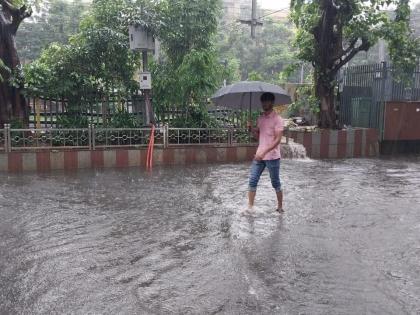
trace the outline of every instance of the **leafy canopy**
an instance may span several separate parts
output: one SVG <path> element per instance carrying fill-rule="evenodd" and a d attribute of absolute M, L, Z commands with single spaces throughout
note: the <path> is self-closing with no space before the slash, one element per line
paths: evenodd
<path fill-rule="evenodd" d="M 218 36 L 219 37 L 218 48 L 222 59 L 228 60 L 228 65 L 238 63 L 237 71 L 239 72 L 239 79 L 245 80 L 255 78 L 255 74 L 261 80 L 276 82 L 280 72 L 284 70 L 286 66 L 296 61 L 293 54 L 292 42 L 294 37 L 294 31 L 288 23 L 266 19 L 260 30 L 256 41 L 249 36 L 249 28 L 241 26 L 234 25 L 227 31 L 221 26 Z"/>
<path fill-rule="evenodd" d="M 220 62 L 215 47 L 215 37 L 220 9 L 218 0 L 166 0 L 160 2 L 157 8 L 161 23 L 157 28 L 157 34 L 162 43 L 163 53 L 163 58 L 152 66 L 154 82 L 154 104 L 163 108 L 174 105 L 186 108 L 193 106 L 202 106 L 206 103 L 206 99 L 221 85 L 225 71 Z"/>
<path fill-rule="evenodd" d="M 76 34 L 79 30 L 79 23 L 88 5 L 81 0 L 74 0 L 70 1 L 62 0 L 51 0 L 53 1 L 43 3 L 35 9 L 34 14 L 22 24 L 18 31 L 16 42 L 20 58 L 25 63 L 32 61 L 39 57 L 43 49 L 48 47 L 52 43 L 58 43 L 67 44 L 70 36 Z"/>
<path fill-rule="evenodd" d="M 326 81 L 330 80 L 342 66 L 349 62 L 358 52 L 368 50 L 381 38 L 388 40 L 391 57 L 394 64 L 407 70 L 415 64 L 420 40 L 413 38 L 409 24 L 410 12 L 408 0 L 296 0 L 292 0 L 291 5 L 292 12 L 291 17 L 298 29 L 295 43 L 298 49 L 297 57 L 301 60 L 312 63 L 321 75 L 327 76 Z M 391 12 L 392 8 L 396 8 L 395 12 Z"/>

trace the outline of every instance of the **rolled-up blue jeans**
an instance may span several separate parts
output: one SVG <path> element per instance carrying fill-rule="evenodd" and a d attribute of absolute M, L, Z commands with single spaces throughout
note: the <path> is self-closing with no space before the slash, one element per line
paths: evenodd
<path fill-rule="evenodd" d="M 276 192 L 281 192 L 282 188 L 280 178 L 280 158 L 275 160 L 265 160 L 259 161 L 253 160 L 252 164 L 249 182 L 249 191 L 256 192 L 259 181 L 262 174 L 266 167 L 268 169 L 270 176 L 272 185 Z"/>

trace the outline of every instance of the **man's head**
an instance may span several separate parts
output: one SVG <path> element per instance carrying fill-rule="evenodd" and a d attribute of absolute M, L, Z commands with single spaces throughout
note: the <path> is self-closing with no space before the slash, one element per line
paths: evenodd
<path fill-rule="evenodd" d="M 262 94 L 261 98 L 260 98 L 263 110 L 266 112 L 270 111 L 272 110 L 274 105 L 275 97 L 272 93 L 265 93 L 263 94 Z"/>

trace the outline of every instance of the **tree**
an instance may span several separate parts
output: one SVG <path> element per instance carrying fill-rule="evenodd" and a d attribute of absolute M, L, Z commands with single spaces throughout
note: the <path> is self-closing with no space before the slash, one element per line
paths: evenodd
<path fill-rule="evenodd" d="M 369 1 L 357 0 L 291 0 L 292 19 L 298 29 L 296 44 L 299 50 L 297 56 L 301 60 L 312 63 L 314 70 L 315 93 L 320 102 L 320 126 L 324 128 L 336 128 L 334 100 L 335 94 L 336 76 L 340 69 L 362 51 L 368 51 L 380 38 L 384 38 L 388 43 L 391 57 L 394 64 L 405 71 L 409 70 L 414 65 L 419 45 L 418 40 L 413 39 L 409 24 L 410 9 L 407 0 L 373 0 Z M 382 10 L 388 6 L 396 6 L 395 18 L 391 18 L 389 14 Z"/>
<path fill-rule="evenodd" d="M 193 111 L 204 112 L 207 98 L 220 86 L 224 77 L 230 69 L 229 67 L 224 68 L 221 64 L 214 46 L 219 14 L 219 0 L 166 0 L 159 2 L 158 13 L 160 23 L 156 28 L 157 35 L 161 41 L 164 55 L 163 60 L 153 65 L 153 93 L 154 103 L 158 108 L 164 108 L 168 106 L 178 106 L 187 111 Z"/>
<path fill-rule="evenodd" d="M 15 37 L 19 27 L 24 19 L 28 18 L 31 14 L 31 10 L 23 0 L 0 0 L 0 60 L 2 61 L 0 65 L 0 76 L 2 79 L 0 82 L 0 127 L 7 123 L 11 122 L 14 118 L 20 120 L 25 123 L 28 121 L 28 112 L 26 100 L 22 94 L 22 83 L 15 79 L 12 85 L 13 76 L 17 76 L 20 69 L 20 62 L 16 48 Z"/>
<path fill-rule="evenodd" d="M 252 39 L 249 34 L 249 28 L 241 26 L 234 25 L 226 32 L 225 28 L 221 26 L 218 36 L 218 46 L 222 59 L 231 60 L 239 60 L 240 75 L 242 80 L 250 79 L 251 74 L 258 74 L 263 80 L 276 82 L 281 71 L 288 65 L 295 62 L 291 45 L 294 36 L 294 32 L 290 28 L 290 26 L 285 23 L 267 19 L 260 31 L 256 40 Z"/>
<path fill-rule="evenodd" d="M 125 0 L 95 0 L 92 4 L 91 9 L 82 20 L 80 24 L 80 32 L 70 37 L 68 44 L 54 43 L 44 50 L 39 58 L 25 67 L 26 86 L 28 91 L 33 94 L 49 95 L 54 96 L 58 95 L 73 99 L 75 104 L 80 103 L 81 97 L 85 94 L 100 92 L 105 94 L 118 92 L 125 93 L 136 89 L 136 83 L 133 79 L 135 71 L 139 68 L 139 57 L 129 50 L 128 29 L 128 22 L 126 18 L 129 7 Z"/>
<path fill-rule="evenodd" d="M 19 55 L 24 64 L 34 60 L 40 56 L 42 50 L 46 48 L 52 43 L 56 43 L 67 44 L 70 36 L 79 32 L 79 24 L 83 14 L 89 6 L 81 0 L 74 0 L 70 1 L 62 0 L 51 0 L 49 1 L 44 1 L 30 18 L 26 19 L 22 24 L 17 34 L 16 41 Z"/>
<path fill-rule="evenodd" d="M 190 112 L 195 112 L 197 117 L 202 117 L 207 99 L 221 83 L 224 77 L 229 75 L 231 67 L 224 68 L 220 63 L 214 43 L 218 17 L 218 0 L 165 0 L 157 2 L 146 0 L 129 1 L 123 0 L 94 0 L 89 11 L 82 19 L 79 32 L 70 38 L 68 44 L 53 44 L 43 51 L 39 58 L 25 67 L 26 87 L 31 94 L 64 95 L 76 105 L 82 102 L 82 93 L 87 91 L 109 93 L 133 91 L 138 86 L 133 79 L 135 71 L 140 68 L 140 55 L 129 51 L 128 24 L 139 24 L 146 27 L 161 40 L 162 56 L 160 62 L 152 62 L 151 68 L 153 72 L 153 98 L 155 107 L 180 106 Z"/>

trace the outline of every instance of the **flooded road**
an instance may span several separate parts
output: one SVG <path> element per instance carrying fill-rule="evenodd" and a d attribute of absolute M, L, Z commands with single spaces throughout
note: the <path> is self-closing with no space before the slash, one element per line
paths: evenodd
<path fill-rule="evenodd" d="M 274 213 L 275 197 L 267 174 L 263 176 L 257 199 L 258 205 L 254 216 L 240 215 L 246 204 L 248 165 L 220 165 L 156 169 L 151 176 L 137 170 L 84 171 L 74 174 L 52 174 L 0 175 L 0 314 L 355 314 L 420 314 L 420 158 L 399 159 L 332 161 L 286 160 L 283 164 L 282 175 L 286 198 L 286 213 L 280 216 Z"/>

